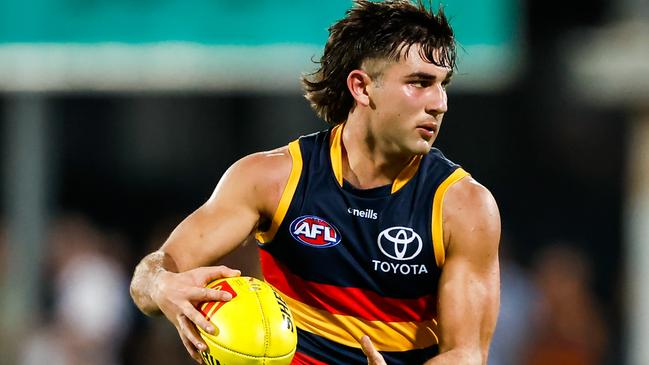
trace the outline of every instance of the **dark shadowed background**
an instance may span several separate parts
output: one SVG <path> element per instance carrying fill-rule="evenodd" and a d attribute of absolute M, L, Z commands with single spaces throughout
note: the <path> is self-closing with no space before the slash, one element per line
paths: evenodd
<path fill-rule="evenodd" d="M 299 75 L 315 69 L 309 58 L 319 56 L 328 25 L 341 17 L 351 2 L 264 1 L 235 4 L 225 1 L 99 2 L 41 1 L 33 8 L 13 0 L 0 5 L 0 149 L 2 153 L 0 212 L 1 357 L 16 364 L 144 364 L 191 364 L 172 326 L 161 319 L 149 319 L 138 312 L 128 297 L 128 280 L 138 260 L 161 244 L 176 224 L 205 201 L 228 166 L 247 154 L 284 145 L 298 137 L 327 127 L 310 109 L 299 88 Z M 649 5 L 641 1 L 580 0 L 564 4 L 538 1 L 466 0 L 446 5 L 462 46 L 458 74 L 449 89 L 449 108 L 436 146 L 491 190 L 500 205 L 503 226 L 502 257 L 502 309 L 489 364 L 648 364 L 649 353 L 640 339 L 649 337 L 648 293 L 641 280 L 649 262 L 649 113 Z M 258 277 L 254 243 L 249 243 L 225 262 Z"/>

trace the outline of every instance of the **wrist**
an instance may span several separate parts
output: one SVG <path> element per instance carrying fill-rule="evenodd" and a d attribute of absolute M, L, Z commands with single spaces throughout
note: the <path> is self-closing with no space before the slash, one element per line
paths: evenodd
<path fill-rule="evenodd" d="M 166 280 L 171 272 L 162 267 L 157 267 L 152 273 L 150 283 L 149 294 L 150 300 L 154 303 L 156 307 L 159 307 L 159 303 L 160 299 L 164 297 L 164 291 Z"/>
<path fill-rule="evenodd" d="M 158 251 L 151 254 L 144 258 L 136 268 L 130 288 L 131 295 L 138 308 L 146 315 L 155 315 L 161 313 L 158 302 L 164 281 L 165 274 L 169 273 L 162 264 L 164 253 Z"/>

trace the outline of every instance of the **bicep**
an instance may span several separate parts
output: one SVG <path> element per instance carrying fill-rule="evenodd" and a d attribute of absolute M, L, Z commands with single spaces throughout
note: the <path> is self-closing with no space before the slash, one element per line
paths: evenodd
<path fill-rule="evenodd" d="M 269 185 L 267 180 L 261 180 L 256 177 L 264 167 L 259 165 L 264 162 L 262 156 L 249 156 L 234 164 L 223 176 L 209 199 L 200 207 L 181 222 L 174 230 L 160 249 L 173 258 L 179 272 L 184 271 L 197 267 L 212 265 L 240 245 L 252 232 L 265 212 L 265 206 L 270 205 L 267 200 L 273 200 L 273 194 L 268 194 L 264 187 Z"/>
<path fill-rule="evenodd" d="M 173 231 L 161 248 L 161 250 L 173 258 L 176 267 L 179 272 L 202 266 L 211 265 L 236 248 L 249 234 L 258 220 L 256 212 L 241 206 L 233 206 L 211 207 L 209 201 L 183 220 Z"/>
<path fill-rule="evenodd" d="M 481 357 L 485 357 L 496 323 L 500 297 L 499 278 L 498 247 L 500 235 L 500 220 L 496 204 L 488 190 L 469 179 L 453 189 L 454 193 L 448 195 L 449 202 L 444 207 L 445 231 L 449 232 L 447 247 L 447 255 L 439 285 L 439 321 L 441 334 L 440 345 L 441 352 L 459 348 L 472 352 L 479 352 Z"/>

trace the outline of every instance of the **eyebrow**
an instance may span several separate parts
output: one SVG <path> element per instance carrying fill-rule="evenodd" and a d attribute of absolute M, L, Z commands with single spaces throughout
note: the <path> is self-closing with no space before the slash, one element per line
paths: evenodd
<path fill-rule="evenodd" d="M 426 72 L 420 72 L 422 71 L 418 72 L 414 72 L 405 76 L 405 78 L 412 79 L 416 78 L 418 79 L 431 80 L 436 80 L 437 76 L 434 75 Z M 450 70 L 446 75 L 445 80 L 443 80 L 449 82 L 453 75 L 453 70 Z"/>

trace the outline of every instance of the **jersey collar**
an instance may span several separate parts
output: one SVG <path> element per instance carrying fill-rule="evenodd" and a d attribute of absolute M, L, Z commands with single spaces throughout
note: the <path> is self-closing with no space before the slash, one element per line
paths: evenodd
<path fill-rule="evenodd" d="M 343 187 L 342 150 L 342 132 L 345 124 L 344 122 L 332 128 L 329 142 L 330 146 L 330 160 L 334 175 L 340 187 Z M 415 155 L 403 169 L 392 183 L 391 193 L 395 193 L 405 186 L 414 176 L 418 170 L 423 155 Z"/>

